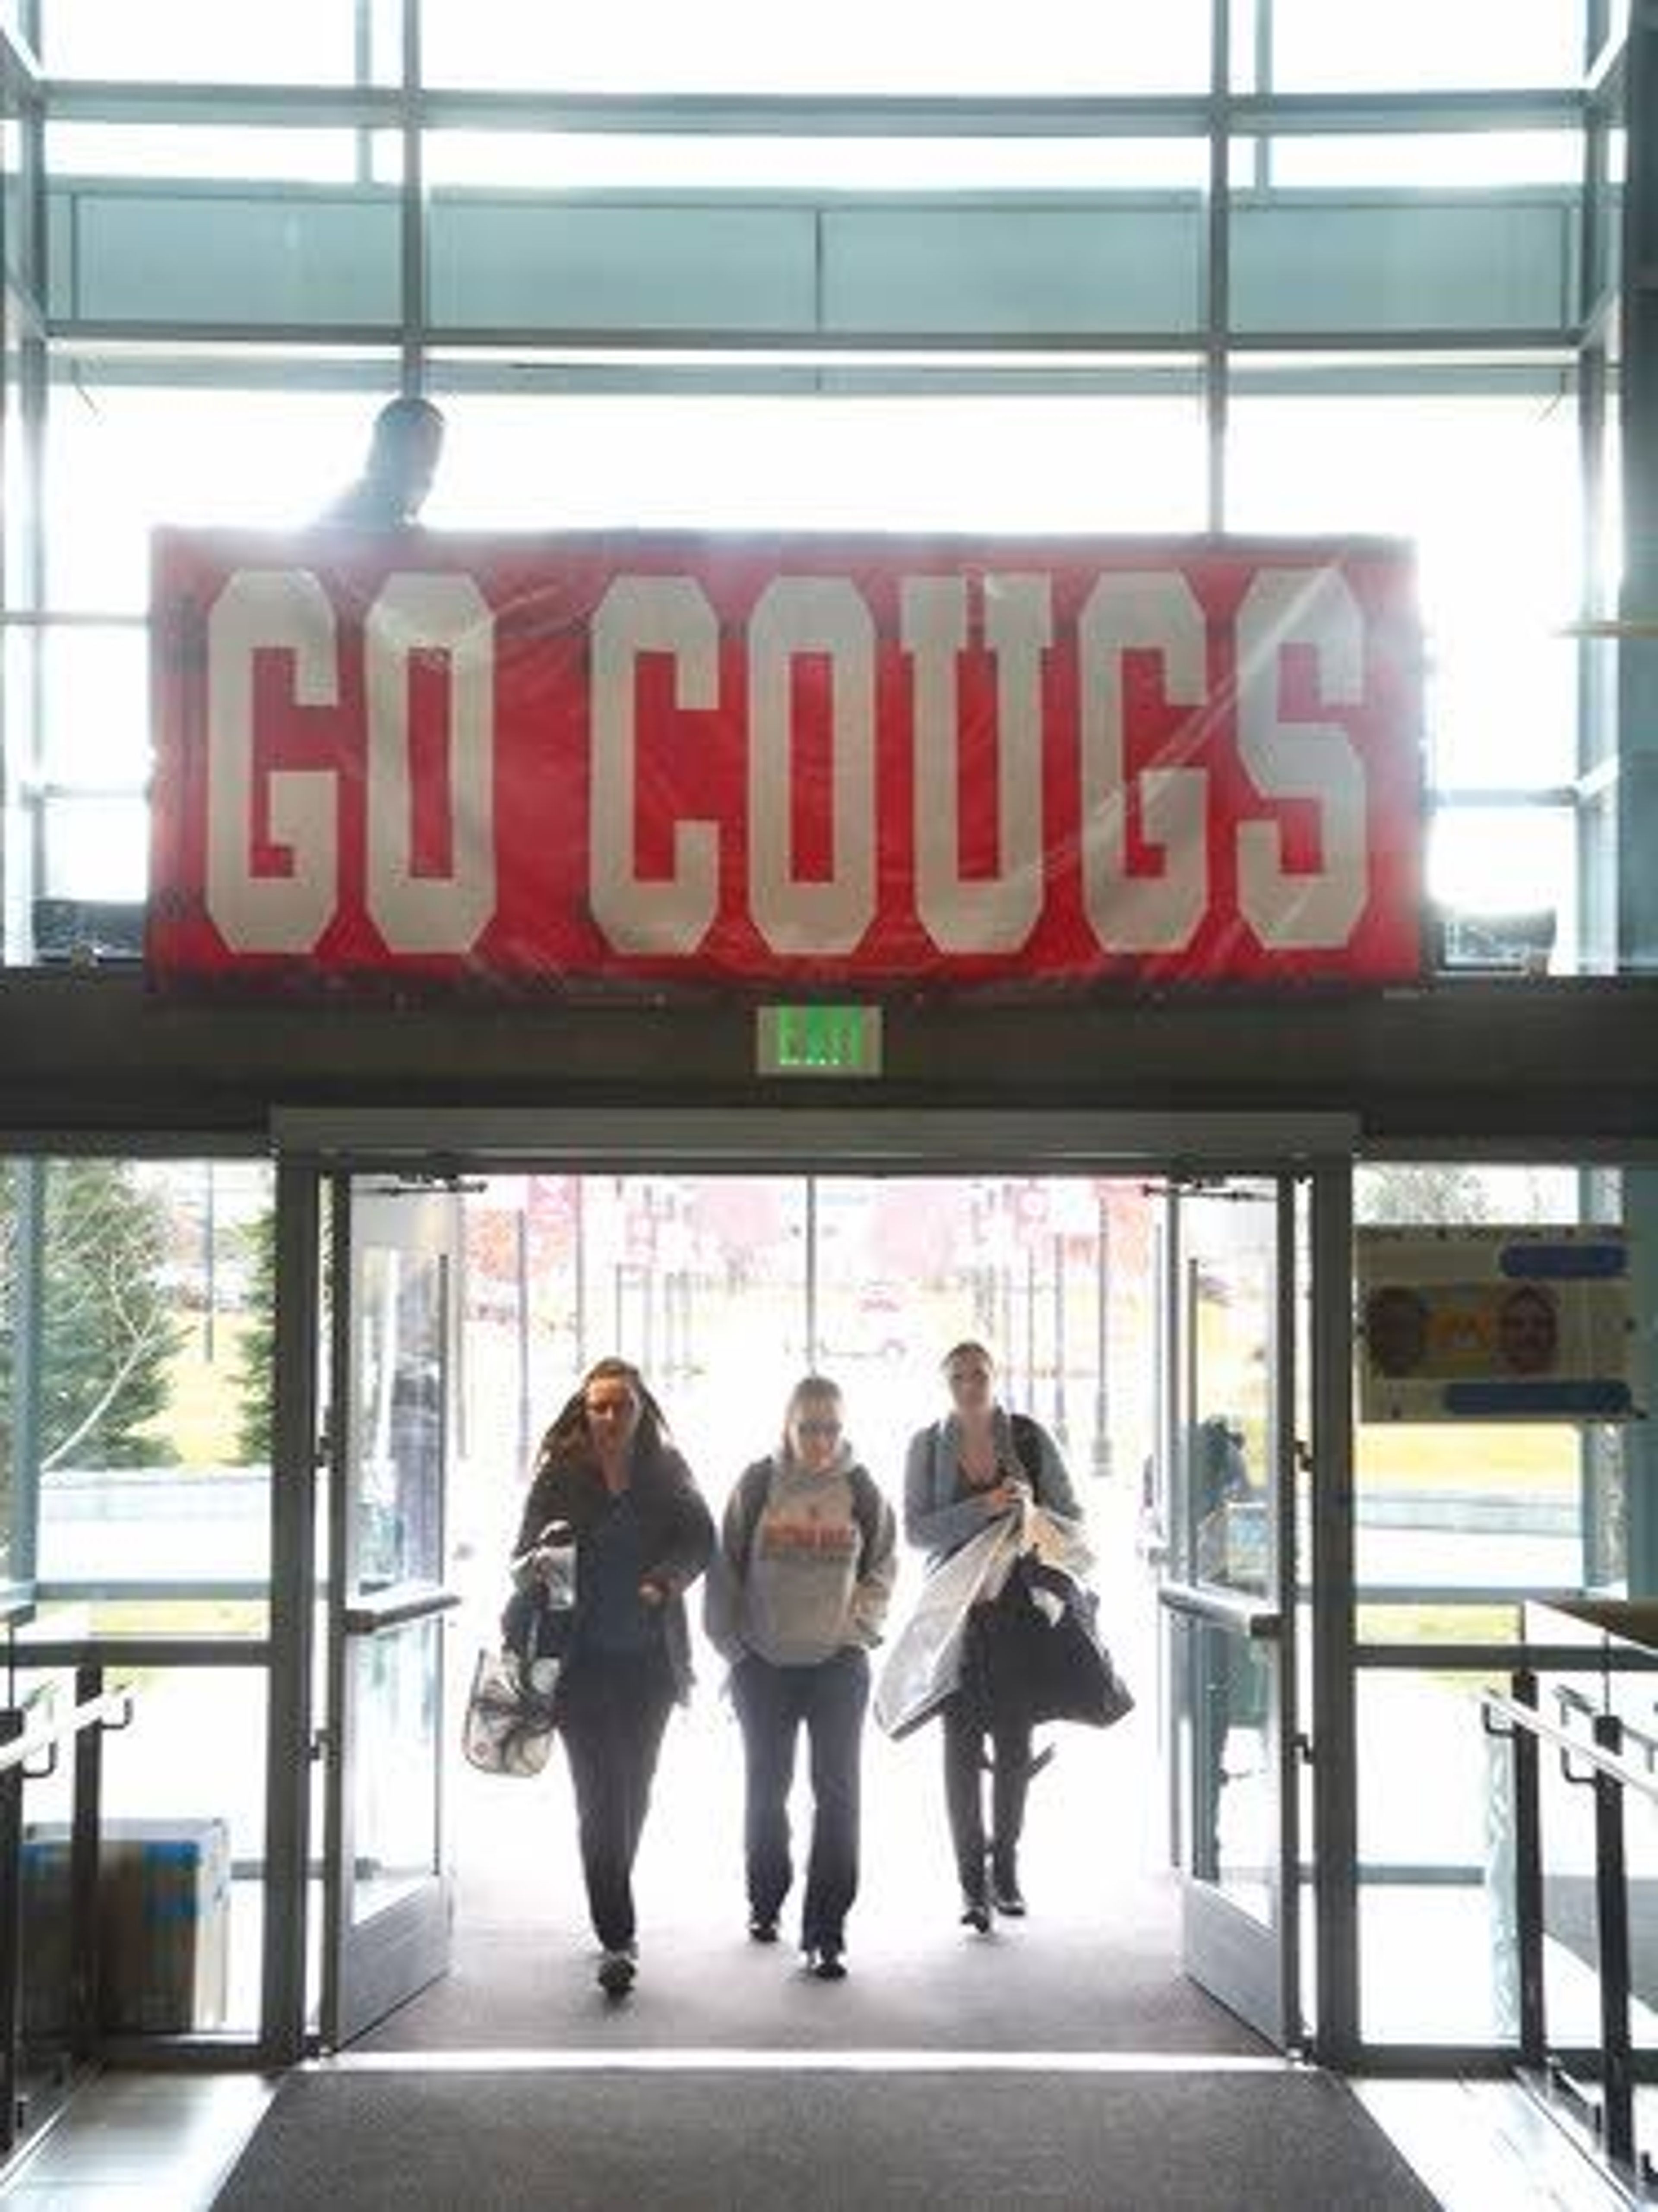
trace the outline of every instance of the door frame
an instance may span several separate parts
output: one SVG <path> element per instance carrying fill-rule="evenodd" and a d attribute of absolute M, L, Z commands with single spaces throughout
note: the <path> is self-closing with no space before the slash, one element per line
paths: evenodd
<path fill-rule="evenodd" d="M 1013 1169 L 1033 1174 L 1300 1174 L 1310 1184 L 1311 1406 L 1321 1454 L 1311 1536 L 1315 1858 L 1313 1886 L 1317 2008 L 1314 2047 L 1321 2062 L 1338 2065 L 1354 2053 L 1357 2018 L 1351 1511 L 1351 1179 L 1360 1128 L 1354 1115 L 1131 1114 L 1038 1108 L 940 1109 L 809 1103 L 799 1107 L 384 1109 L 297 1106 L 276 1109 L 270 1125 L 278 1168 L 275 1467 L 264 2048 L 278 2063 L 305 2055 L 313 1762 L 319 1750 L 313 1706 L 315 1478 L 322 1435 L 320 1358 L 322 1191 L 328 1176 L 367 1171 L 514 1172 L 561 1162 L 590 1171 L 959 1175 Z"/>
<path fill-rule="evenodd" d="M 1300 1757 L 1306 1740 L 1299 1716 L 1299 1559 L 1296 1489 L 1302 1437 L 1300 1303 L 1303 1279 L 1299 1233 L 1308 1178 L 1292 1170 L 1246 1180 L 1270 1186 L 1258 1194 L 1214 1188 L 1214 1177 L 1170 1184 L 1160 1246 L 1164 1334 L 1173 1352 L 1163 1362 L 1162 1443 L 1168 1479 L 1163 1553 L 1177 1577 L 1158 1589 L 1167 1642 L 1163 1751 L 1171 1794 L 1170 1845 L 1181 1891 L 1182 1962 L 1188 1975 L 1278 2047 L 1298 2053 L 1306 2046 L 1302 1984 Z M 1198 1261 L 1190 1209 L 1219 1199 L 1229 1204 L 1271 1205 L 1270 1279 L 1265 1322 L 1266 1461 L 1260 1475 L 1266 1546 L 1266 1578 L 1259 1590 L 1208 1579 L 1199 1556 L 1192 1443 L 1198 1419 L 1216 1410 L 1199 1385 L 1202 1358 L 1195 1286 Z M 1260 1646 L 1269 1684 L 1266 1716 L 1275 1832 L 1266 1920 L 1248 1911 L 1197 1864 L 1199 1796 L 1210 1757 L 1195 1638 L 1205 1632 Z"/>

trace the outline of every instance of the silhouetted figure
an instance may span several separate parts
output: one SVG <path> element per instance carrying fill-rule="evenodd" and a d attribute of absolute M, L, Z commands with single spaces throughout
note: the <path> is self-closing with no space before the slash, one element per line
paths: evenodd
<path fill-rule="evenodd" d="M 361 476 L 319 516 L 320 525 L 367 529 L 393 529 L 414 526 L 429 491 L 441 452 L 445 429 L 444 416 L 430 400 L 405 395 L 388 402 L 375 419 L 369 451 Z"/>

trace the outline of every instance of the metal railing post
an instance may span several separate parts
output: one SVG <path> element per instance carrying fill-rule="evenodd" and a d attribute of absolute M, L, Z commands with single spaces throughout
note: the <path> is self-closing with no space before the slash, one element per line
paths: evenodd
<path fill-rule="evenodd" d="M 1594 1779 L 1596 1843 L 1596 1899 L 1599 1949 L 1604 2147 L 1609 2158 L 1619 2166 L 1631 2167 L 1634 2160 L 1633 2090 L 1630 2021 L 1630 1953 L 1625 1840 L 1624 1786 L 1619 1778 L 1597 1768 Z M 1623 1726 L 1615 1714 L 1600 1714 L 1594 1720 L 1594 1743 L 1617 1756 L 1623 1751 Z"/>
<path fill-rule="evenodd" d="M 1523 2063 L 1540 2069 L 1546 2059 L 1545 1978 L 1543 1963 L 1544 1917 L 1541 1832 L 1540 1743 L 1536 1735 L 1521 1727 L 1511 1737 L 1515 1811 L 1515 1939 L 1517 1950 L 1520 2050 Z M 1533 1707 L 1538 1704 L 1539 1680 L 1533 1669 L 1521 1668 L 1512 1676 L 1512 1693 L 1516 1702 Z"/>

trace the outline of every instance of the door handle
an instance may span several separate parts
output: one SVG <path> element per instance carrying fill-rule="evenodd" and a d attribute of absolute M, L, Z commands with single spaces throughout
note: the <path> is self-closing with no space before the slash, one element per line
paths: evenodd
<path fill-rule="evenodd" d="M 1157 1590 L 1159 1603 L 1170 1612 L 1230 1630 L 1254 1640 L 1273 1641 L 1282 1637 L 1283 1615 L 1275 1608 L 1248 1596 L 1167 1581 Z"/>
<path fill-rule="evenodd" d="M 341 1617 L 343 1632 L 349 1635 L 374 1635 L 453 1609 L 462 1603 L 461 1593 L 437 1583 L 403 1583 L 392 1584 L 384 1590 L 361 1594 L 343 1607 Z"/>

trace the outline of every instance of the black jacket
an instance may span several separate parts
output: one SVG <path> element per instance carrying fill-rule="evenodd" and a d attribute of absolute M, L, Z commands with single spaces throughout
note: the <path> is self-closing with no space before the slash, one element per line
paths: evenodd
<path fill-rule="evenodd" d="M 683 1703 L 691 1686 L 690 1646 L 683 1593 L 707 1566 L 715 1538 L 712 1518 L 683 1457 L 671 1447 L 635 1461 L 629 1486 L 639 1516 L 645 1560 L 645 1577 L 663 1589 L 665 1644 L 677 1695 Z M 521 1520 L 514 1558 L 533 1548 L 549 1522 L 566 1522 L 574 1534 L 577 1553 L 578 1611 L 582 1547 L 608 1508 L 609 1497 L 597 1465 L 579 1458 L 542 1468 L 531 1486 Z"/>

